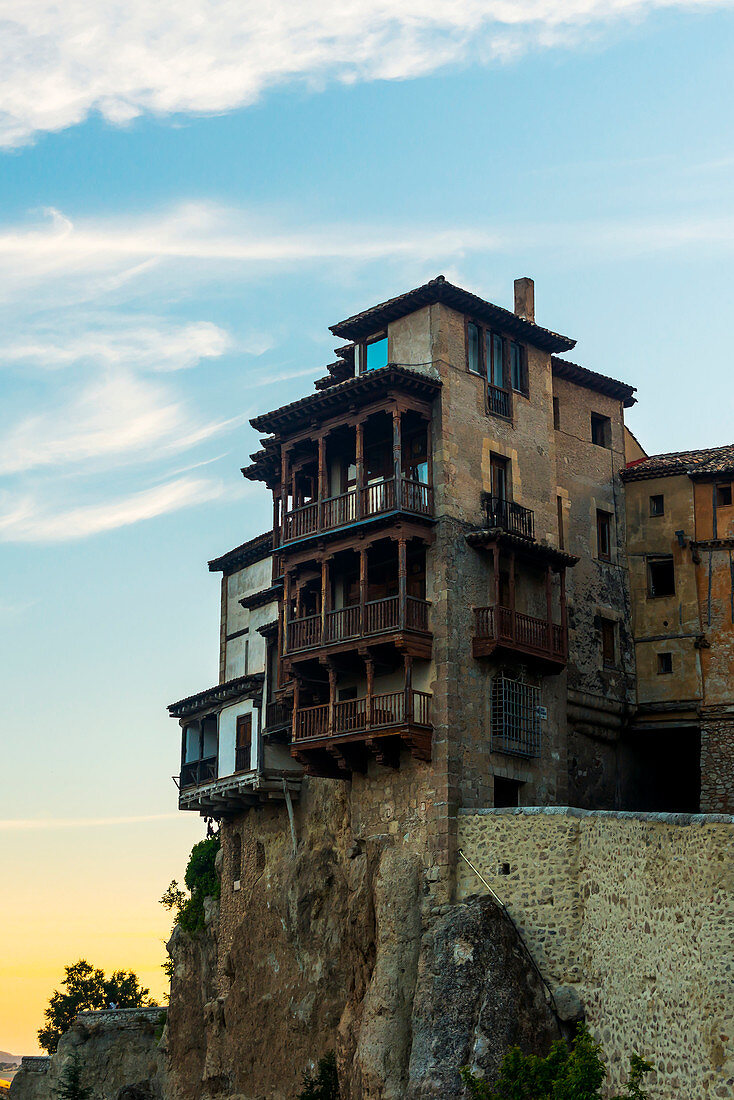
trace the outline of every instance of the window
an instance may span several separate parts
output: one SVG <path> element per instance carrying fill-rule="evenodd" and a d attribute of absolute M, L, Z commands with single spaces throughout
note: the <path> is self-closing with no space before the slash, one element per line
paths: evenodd
<path fill-rule="evenodd" d="M 495 808 L 511 807 L 518 807 L 520 803 L 519 799 L 520 789 L 523 785 L 521 781 L 511 779 L 495 775 L 494 778 L 494 804 Z"/>
<path fill-rule="evenodd" d="M 732 487 L 731 483 L 726 483 L 716 485 L 716 501 L 717 507 L 726 507 L 732 505 Z"/>
<path fill-rule="evenodd" d="M 672 655 L 671 653 L 657 653 L 658 674 L 672 674 L 673 670 Z"/>
<path fill-rule="evenodd" d="M 380 334 L 360 346 L 360 373 L 364 373 L 371 370 L 378 369 L 387 365 L 388 357 L 388 342 L 386 334 Z"/>
<path fill-rule="evenodd" d="M 494 333 L 491 338 L 491 362 L 492 366 L 491 375 L 491 380 L 492 384 L 502 389 L 505 385 L 504 366 L 504 342 L 502 337 Z M 489 341 L 489 332 L 486 339 Z"/>
<path fill-rule="evenodd" d="M 604 667 L 616 667 L 616 625 L 613 620 L 602 618 L 600 622 L 602 650 L 602 659 Z"/>
<path fill-rule="evenodd" d="M 563 503 L 563 498 L 559 495 L 557 498 L 557 510 L 558 532 L 559 549 L 565 549 L 564 526 Z"/>
<path fill-rule="evenodd" d="M 611 561 L 611 514 L 601 510 L 597 510 L 596 516 L 597 528 L 597 555 L 600 560 L 607 561 Z"/>
<path fill-rule="evenodd" d="M 252 713 L 239 715 L 236 720 L 236 751 L 235 768 L 236 772 L 251 770 L 252 766 L 251 756 L 252 740 Z"/>
<path fill-rule="evenodd" d="M 675 594 L 675 574 L 673 558 L 669 557 L 648 559 L 648 594 L 650 598 L 655 598 L 671 596 Z"/>
<path fill-rule="evenodd" d="M 656 495 L 651 495 L 649 499 L 650 509 L 650 516 L 655 517 L 664 515 L 664 495 L 660 494 Z"/>
<path fill-rule="evenodd" d="M 607 448 L 611 448 L 611 421 L 609 417 L 603 416 L 592 412 L 591 417 L 591 442 L 598 446 Z"/>
<path fill-rule="evenodd" d="M 493 679 L 491 689 L 491 749 L 513 755 L 536 758 L 541 753 L 540 689 L 500 673 Z"/>
<path fill-rule="evenodd" d="M 482 374 L 482 369 L 480 343 L 480 330 L 476 324 L 469 322 L 467 326 L 467 363 L 469 371 L 473 373 Z"/>
<path fill-rule="evenodd" d="M 552 400 L 553 412 L 553 425 L 555 430 L 560 430 L 560 405 L 559 398 L 554 396 Z"/>
<path fill-rule="evenodd" d="M 509 460 L 503 457 L 491 453 L 490 458 L 491 494 L 493 498 L 498 501 L 504 501 L 508 499 L 509 479 Z"/>
<path fill-rule="evenodd" d="M 527 388 L 526 373 L 524 369 L 523 355 L 521 346 L 514 342 L 510 342 L 510 376 L 512 389 L 516 392 L 527 394 Z"/>

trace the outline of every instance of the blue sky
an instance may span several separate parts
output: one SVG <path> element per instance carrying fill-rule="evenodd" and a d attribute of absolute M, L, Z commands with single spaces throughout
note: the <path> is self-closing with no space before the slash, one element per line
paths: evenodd
<path fill-rule="evenodd" d="M 59 929 L 41 976 L 33 979 L 20 954 L 11 990 L 30 1006 L 18 1032 L 0 1003 L 0 1047 L 31 1049 L 36 1016 L 63 963 L 86 951 L 90 934 L 133 897 L 134 949 L 118 938 L 99 951 L 118 965 L 148 966 L 140 947 L 160 893 L 181 867 L 200 824 L 175 815 L 176 726 L 166 718 L 165 703 L 216 682 L 218 587 L 205 562 L 267 526 L 269 502 L 237 472 L 257 443 L 247 417 L 301 395 L 333 356 L 328 324 L 440 273 L 508 307 L 515 276 L 534 276 L 538 321 L 579 340 L 572 359 L 639 387 L 629 424 L 650 451 L 720 444 L 733 439 L 730 334 L 734 240 L 733 3 L 641 0 L 405 0 L 398 10 L 378 0 L 327 0 L 313 13 L 288 5 L 204 0 L 52 5 L 36 0 L 19 8 L 0 47 L 0 539 L 4 691 L 3 754 L 2 880 L 23 881 L 25 904 L 36 907 L 55 880 Z M 61 917 L 79 905 L 74 880 L 97 900 L 74 930 Z M 40 863 L 54 870 L 43 884 L 27 871 Z"/>

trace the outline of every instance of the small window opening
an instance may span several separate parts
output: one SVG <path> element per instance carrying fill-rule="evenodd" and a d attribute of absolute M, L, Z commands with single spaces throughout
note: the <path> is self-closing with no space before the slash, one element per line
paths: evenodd
<path fill-rule="evenodd" d="M 510 373 L 512 389 L 517 392 L 527 395 L 528 390 L 526 372 L 524 369 L 522 346 L 514 342 L 510 342 Z"/>
<path fill-rule="evenodd" d="M 553 414 L 553 425 L 555 430 L 560 430 L 560 403 L 559 398 L 554 396 L 552 400 Z"/>
<path fill-rule="evenodd" d="M 664 515 L 664 494 L 658 494 L 656 495 L 651 495 L 649 499 L 650 507 L 650 516 L 653 517 Z"/>
<path fill-rule="evenodd" d="M 716 502 L 718 507 L 726 507 L 732 505 L 732 487 L 731 482 L 727 484 L 718 484 L 716 487 Z"/>
<path fill-rule="evenodd" d="M 614 621 L 602 618 L 601 623 L 602 658 L 604 667 L 616 667 L 616 625 Z"/>
<path fill-rule="evenodd" d="M 481 361 L 480 338 L 480 331 L 477 325 L 470 321 L 467 325 L 467 360 L 468 370 L 473 373 L 482 374 Z"/>
<path fill-rule="evenodd" d="M 522 783 L 519 781 L 495 775 L 494 778 L 494 802 L 495 808 L 517 807 L 520 805 L 519 796 Z M 502 864 L 508 870 L 499 872 L 505 874 L 509 874 L 509 868 L 509 864 Z"/>
<path fill-rule="evenodd" d="M 657 598 L 670 596 L 675 594 L 675 574 L 673 556 L 664 558 L 648 559 L 648 594 L 650 598 Z"/>
<path fill-rule="evenodd" d="M 603 416 L 592 412 L 591 417 L 591 442 L 598 446 L 607 448 L 611 448 L 611 421 L 609 417 Z"/>
<path fill-rule="evenodd" d="M 611 514 L 601 510 L 597 510 L 597 552 L 599 560 L 611 561 Z"/>
<path fill-rule="evenodd" d="M 673 670 L 672 655 L 671 653 L 657 653 L 658 670 L 658 674 L 672 674 Z"/>
<path fill-rule="evenodd" d="M 499 866 L 498 870 L 498 874 L 504 876 L 508 876 L 510 873 L 510 862 L 502 862 Z"/>
<path fill-rule="evenodd" d="M 564 524 L 563 505 L 563 498 L 559 495 L 557 499 L 558 537 L 560 550 L 565 548 Z"/>
<path fill-rule="evenodd" d="M 383 334 L 361 345 L 361 373 L 387 366 L 388 356 L 388 343 L 387 336 Z"/>

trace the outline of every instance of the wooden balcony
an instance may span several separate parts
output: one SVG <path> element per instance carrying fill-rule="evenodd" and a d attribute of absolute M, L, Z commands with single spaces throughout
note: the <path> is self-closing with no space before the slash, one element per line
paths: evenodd
<path fill-rule="evenodd" d="M 343 646 L 350 641 L 391 636 L 413 635 L 415 654 L 430 656 L 431 644 L 429 628 L 429 601 L 407 596 L 402 607 L 400 597 L 396 594 L 382 599 L 366 602 L 362 608 L 359 604 L 325 613 L 324 619 L 318 614 L 289 621 L 287 633 L 287 652 L 289 656 L 324 647 Z"/>
<path fill-rule="evenodd" d="M 534 659 L 546 667 L 548 672 L 560 672 L 567 662 L 567 639 L 564 627 L 544 619 L 533 617 L 502 606 L 474 607 L 474 622 L 473 653 L 475 657 L 492 656 L 499 652 L 511 653 Z"/>
<path fill-rule="evenodd" d="M 491 414 L 510 420 L 512 419 L 512 400 L 510 392 L 507 390 L 489 383 L 487 387 L 488 399 L 488 407 Z"/>
<path fill-rule="evenodd" d="M 180 790 L 214 780 L 217 776 L 217 756 L 212 756 L 182 764 L 179 779 L 179 786 Z"/>
<path fill-rule="evenodd" d="M 487 528 L 498 529 L 530 540 L 534 540 L 534 514 L 532 510 L 504 498 L 490 495 L 485 495 L 484 504 Z"/>
<path fill-rule="evenodd" d="M 396 764 L 396 742 L 405 744 L 414 756 L 423 760 L 430 760 L 432 731 L 430 711 L 432 695 L 410 688 L 365 697 L 296 709 L 292 754 L 309 769 L 318 774 L 328 774 L 318 762 L 325 752 L 332 757 L 332 766 L 351 771 L 357 763 L 364 765 L 364 754 L 358 751 L 364 748 L 376 752 L 378 762 Z"/>
<path fill-rule="evenodd" d="M 281 730 L 290 728 L 292 724 L 292 704 L 275 700 L 268 703 L 265 708 L 265 724 L 263 729 L 263 733 L 272 733 Z"/>
<path fill-rule="evenodd" d="M 309 503 L 286 513 L 282 525 L 282 544 L 318 534 L 343 528 L 362 521 L 397 511 L 420 516 L 433 517 L 433 486 L 404 477 L 398 478 L 390 477 L 336 496 Z"/>

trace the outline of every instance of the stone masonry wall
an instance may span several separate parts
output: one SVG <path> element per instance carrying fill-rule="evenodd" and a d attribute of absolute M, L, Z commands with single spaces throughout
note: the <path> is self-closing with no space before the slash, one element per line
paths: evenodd
<path fill-rule="evenodd" d="M 589 1026 L 602 1045 L 611 1073 L 611 1085 L 619 1089 L 625 1078 L 628 1056 L 635 1050 L 657 1067 L 649 1079 L 653 1100 L 726 1100 L 734 1095 L 734 1005 L 732 1001 L 733 860 L 732 855 L 733 818 L 726 816 L 643 814 L 546 808 L 538 809 L 466 811 L 459 814 L 459 847 L 503 900 L 551 987 L 565 998 L 579 994 Z M 461 858 L 458 874 L 458 898 L 485 892 L 485 887 Z"/>
<path fill-rule="evenodd" d="M 701 728 L 701 808 L 705 813 L 728 814 L 734 813 L 734 794 L 732 790 L 732 775 L 734 775 L 734 713 L 731 717 L 719 718 L 703 718 Z"/>

